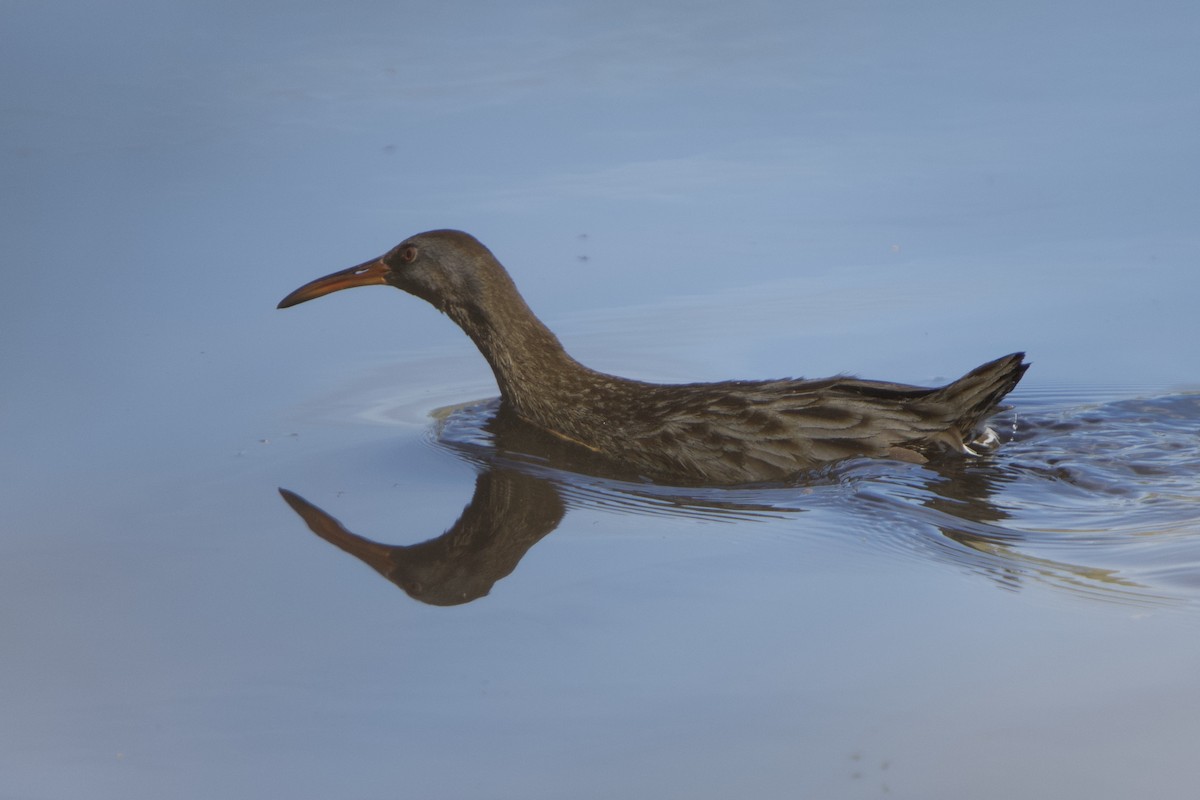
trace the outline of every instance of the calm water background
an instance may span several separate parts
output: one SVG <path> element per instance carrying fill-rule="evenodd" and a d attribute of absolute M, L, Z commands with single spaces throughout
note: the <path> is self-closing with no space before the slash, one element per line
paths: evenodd
<path fill-rule="evenodd" d="M 7 3 L 0 12 L 0 195 L 5 279 L 0 307 L 0 798 L 421 797 L 439 798 L 1192 797 L 1200 777 L 1200 402 L 1199 164 L 1200 12 L 1194 4 L 543 3 L 507 4 Z M 477 469 L 453 436 L 436 439 L 432 410 L 495 393 L 486 365 L 456 328 L 421 301 L 385 289 L 354 291 L 281 313 L 273 305 L 300 282 L 379 254 L 411 232 L 462 227 L 488 243 L 572 352 L 594 367 L 664 381 L 836 373 L 935 383 L 1009 351 L 1026 348 L 1035 364 L 1016 396 L 1016 440 L 989 464 L 948 477 L 911 465 L 852 464 L 816 485 L 665 500 L 563 474 L 547 478 L 566 501 L 565 517 L 486 598 L 450 609 L 424 605 L 311 534 L 275 491 L 288 486 L 366 537 L 406 545 L 440 535 L 472 497 Z"/>

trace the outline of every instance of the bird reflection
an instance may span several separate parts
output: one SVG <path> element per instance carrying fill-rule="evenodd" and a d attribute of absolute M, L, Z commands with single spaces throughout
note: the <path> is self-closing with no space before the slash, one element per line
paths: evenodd
<path fill-rule="evenodd" d="M 387 546 L 350 532 L 335 519 L 291 491 L 279 489 L 284 499 L 319 537 L 363 561 L 414 598 L 431 605 L 448 606 L 470 602 L 488 594 L 495 582 L 509 575 L 530 548 L 559 525 L 566 511 L 562 500 L 551 484 L 509 468 L 484 471 L 477 477 L 474 496 L 457 521 L 441 536 L 413 546 Z"/>
<path fill-rule="evenodd" d="M 1011 472 L 986 460 L 967 462 L 955 458 L 923 465 L 902 465 L 866 460 L 813 473 L 792 483 L 715 489 L 680 488 L 632 482 L 608 463 L 581 463 L 578 448 L 558 448 L 559 443 L 505 415 L 493 404 L 481 404 L 448 412 L 440 421 L 439 442 L 480 467 L 473 496 L 458 519 L 441 536 L 413 545 L 387 545 L 348 531 L 338 520 L 293 492 L 279 489 L 284 499 L 316 535 L 366 563 L 417 601 L 439 606 L 461 605 L 488 595 L 498 581 L 510 575 L 531 548 L 560 525 L 571 505 L 592 505 L 634 514 L 666 513 L 728 519 L 791 517 L 821 505 L 834 508 L 865 533 L 924 557 L 932 556 L 988 578 L 1004 588 L 1016 589 L 1030 578 L 1072 591 L 1119 600 L 1147 602 L 1143 588 L 1112 571 L 1036 557 L 1021 550 L 1027 534 L 1003 524 L 1011 515 L 992 499 L 1014 478 Z"/>

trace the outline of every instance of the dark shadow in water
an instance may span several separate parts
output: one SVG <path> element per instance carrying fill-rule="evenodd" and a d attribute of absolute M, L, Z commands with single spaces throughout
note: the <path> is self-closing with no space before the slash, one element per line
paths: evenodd
<path fill-rule="evenodd" d="M 419 601 L 442 606 L 466 603 L 487 595 L 496 582 L 512 573 L 526 552 L 561 523 L 569 506 L 592 506 L 623 513 L 689 515 L 719 520 L 795 517 L 801 512 L 824 506 L 885 547 L 898 547 L 911 555 L 948 562 L 1014 590 L 1032 579 L 1095 598 L 1143 605 L 1176 602 L 1180 599 L 1152 591 L 1118 569 L 1078 565 L 1027 551 L 1053 538 L 1045 532 L 1008 524 L 1014 513 L 995 499 L 1035 474 L 1041 491 L 1043 465 L 1032 467 L 1001 458 L 964 459 L 951 457 L 920 466 L 862 459 L 833 466 L 791 483 L 715 489 L 671 487 L 632 482 L 606 462 L 595 461 L 499 414 L 491 403 L 455 409 L 442 417 L 437 442 L 480 467 L 473 498 L 457 521 L 442 535 L 420 544 L 388 546 L 350 532 L 334 518 L 290 491 L 280 489 L 283 497 L 317 535 L 363 561 Z M 1014 442 L 1014 459 L 1037 448 L 1026 437 L 1024 450 Z M 1060 546 L 1067 531 L 1054 530 L 1054 543 Z M 1074 424 L 1056 425 L 1061 431 L 1082 429 Z M 1035 422 L 1027 427 L 1036 430 L 1047 424 Z M 1053 451 L 1061 462 L 1061 443 Z"/>
<path fill-rule="evenodd" d="M 487 595 L 495 582 L 509 575 L 532 546 L 558 526 L 565 513 L 565 504 L 549 482 L 509 469 L 484 470 L 477 478 L 474 496 L 457 521 L 441 536 L 416 545 L 387 546 L 349 532 L 337 520 L 294 493 L 280 488 L 281 495 L 317 535 L 367 564 L 419 601 L 438 606 L 459 605 Z"/>

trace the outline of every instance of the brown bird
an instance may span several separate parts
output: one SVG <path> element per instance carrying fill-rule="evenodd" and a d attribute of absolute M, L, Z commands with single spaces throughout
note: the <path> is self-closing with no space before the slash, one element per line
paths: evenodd
<path fill-rule="evenodd" d="M 633 477 L 672 483 L 722 485 L 781 480 L 832 461 L 858 456 L 883 457 L 918 463 L 940 450 L 973 456 L 994 448 L 999 438 L 985 424 L 1027 370 L 1023 353 L 1015 353 L 983 365 L 944 387 L 928 388 L 840 376 L 816 380 L 790 379 L 659 385 L 601 373 L 576 362 L 526 304 L 506 270 L 486 247 L 464 231 L 438 230 L 413 235 L 379 258 L 310 282 L 285 297 L 277 307 L 285 308 L 349 287 L 389 284 L 426 300 L 455 321 L 474 342 L 492 368 L 500 391 L 503 411 L 581 451 L 595 454 Z"/>

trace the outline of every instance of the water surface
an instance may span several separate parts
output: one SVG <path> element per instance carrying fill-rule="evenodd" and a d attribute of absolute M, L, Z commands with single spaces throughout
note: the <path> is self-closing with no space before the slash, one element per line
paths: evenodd
<path fill-rule="evenodd" d="M 1199 291 L 1196 11 L 1191 7 L 1019 3 L 983 10 L 952 4 L 568 5 L 527 0 L 503 6 L 127 4 L 8 4 L 0 30 L 0 216 L 6 261 L 0 318 L 0 798 L 392 798 L 1190 797 L 1196 784 L 1198 628 Z M 414 231 L 463 227 L 491 246 L 572 353 L 590 366 L 646 380 L 685 381 L 839 373 L 934 385 L 1009 351 L 1026 350 L 1033 364 L 1001 424 L 1008 443 L 989 459 L 920 465 L 854 461 L 785 485 L 709 490 L 621 483 L 495 447 L 485 428 L 495 387 L 483 361 L 454 326 L 421 301 L 384 288 L 347 292 L 280 313 L 277 300 L 304 281 L 379 254 Z M 280 486 L 304 499 L 307 522 L 280 497 Z"/>

